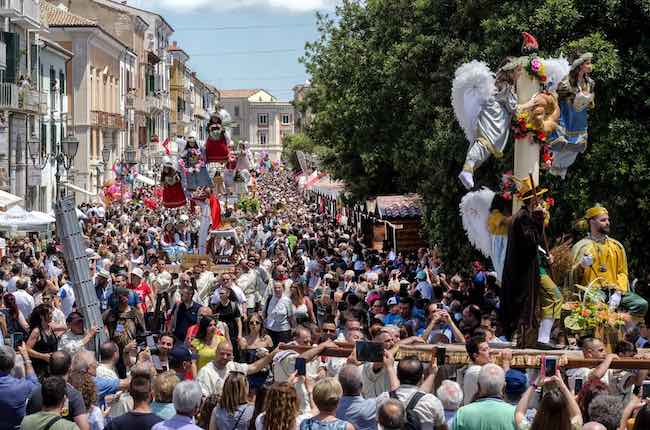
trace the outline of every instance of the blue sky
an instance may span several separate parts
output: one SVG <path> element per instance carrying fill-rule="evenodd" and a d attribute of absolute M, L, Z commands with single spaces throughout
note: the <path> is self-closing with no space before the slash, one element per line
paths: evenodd
<path fill-rule="evenodd" d="M 333 13 L 334 0 L 130 0 L 129 4 L 158 12 L 175 28 L 176 32 L 172 37 L 190 56 L 190 67 L 198 73 L 201 79 L 221 89 L 264 88 L 281 100 L 290 100 L 293 95 L 291 89 L 294 85 L 304 83 L 307 78 L 305 70 L 298 60 L 304 51 L 305 42 L 316 40 L 317 35 L 315 14 L 317 10 Z"/>

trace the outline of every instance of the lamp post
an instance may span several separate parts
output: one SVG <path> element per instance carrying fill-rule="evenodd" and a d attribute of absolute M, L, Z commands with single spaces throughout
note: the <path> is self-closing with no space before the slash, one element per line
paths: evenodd
<path fill-rule="evenodd" d="M 55 179 L 56 187 L 56 197 L 59 198 L 59 188 L 61 172 L 61 167 L 63 167 L 66 171 L 70 169 L 77 152 L 79 144 L 79 140 L 73 135 L 68 135 L 62 140 L 60 148 L 56 148 L 56 152 L 47 155 L 41 162 L 37 164 L 36 160 L 39 153 L 39 144 L 40 142 L 34 132 L 28 141 L 28 146 L 32 162 L 32 166 L 37 167 L 41 170 L 46 166 L 48 160 L 53 159 L 56 163 Z"/>
<path fill-rule="evenodd" d="M 124 152 L 124 163 L 128 165 L 128 170 L 127 175 L 131 173 L 131 169 L 138 163 L 137 158 L 137 152 L 133 145 L 129 145 Z M 134 183 L 135 177 L 130 185 L 131 191 L 133 195 Z"/>

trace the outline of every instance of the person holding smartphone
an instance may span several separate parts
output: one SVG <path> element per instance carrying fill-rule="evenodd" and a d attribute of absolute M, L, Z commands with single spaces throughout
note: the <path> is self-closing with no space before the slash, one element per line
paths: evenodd
<path fill-rule="evenodd" d="M 6 428 L 14 428 L 19 426 L 26 412 L 26 403 L 33 390 L 37 387 L 39 382 L 34 370 L 27 350 L 24 343 L 17 346 L 17 353 L 9 346 L 0 345 L 0 415 Z M 17 354 L 21 356 L 24 367 L 24 378 L 17 378 L 11 375 L 16 363 L 16 358 Z"/>

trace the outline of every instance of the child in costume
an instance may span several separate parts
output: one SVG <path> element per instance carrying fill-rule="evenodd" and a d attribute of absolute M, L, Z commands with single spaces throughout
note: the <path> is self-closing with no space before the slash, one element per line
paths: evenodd
<path fill-rule="evenodd" d="M 215 122 L 211 122 L 208 126 L 208 136 L 205 147 L 206 151 L 206 159 L 207 163 L 212 163 L 216 162 L 221 163 L 225 162 L 228 158 L 229 152 L 227 135 L 220 118 L 216 116 Z"/>
<path fill-rule="evenodd" d="M 568 169 L 575 161 L 578 154 L 585 151 L 588 137 L 588 111 L 594 108 L 594 82 L 589 76 L 592 71 L 592 63 L 593 53 L 584 53 L 572 63 L 570 73 L 559 84 L 557 90 L 561 112 L 558 126 L 554 132 L 549 135 L 549 141 L 554 157 L 550 173 L 564 178 Z"/>
<path fill-rule="evenodd" d="M 170 157 L 165 156 L 163 160 L 163 165 L 161 174 L 162 194 L 162 203 L 165 208 L 176 208 L 183 207 L 186 203 L 186 197 L 182 186 L 181 177 Z"/>
<path fill-rule="evenodd" d="M 179 164 L 185 176 L 186 182 L 186 191 L 191 192 L 196 191 L 199 187 L 211 188 L 212 182 L 207 170 L 205 159 L 205 150 L 201 148 L 196 140 L 196 136 L 193 132 L 187 139 L 186 145 L 181 155 L 181 159 Z"/>

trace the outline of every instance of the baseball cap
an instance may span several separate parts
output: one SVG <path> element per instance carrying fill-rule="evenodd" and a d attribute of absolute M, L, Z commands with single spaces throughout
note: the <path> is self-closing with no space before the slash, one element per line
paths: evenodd
<path fill-rule="evenodd" d="M 107 270 L 103 269 L 97 273 L 97 276 L 100 276 L 104 278 L 108 279 L 110 278 L 110 274 Z"/>
<path fill-rule="evenodd" d="M 417 272 L 416 279 L 421 280 L 425 280 L 426 278 L 426 273 L 423 271 Z"/>
<path fill-rule="evenodd" d="M 194 360 L 199 357 L 195 354 L 191 353 L 191 351 L 184 345 L 178 342 L 172 349 L 169 354 L 170 358 L 178 362 L 184 362 Z"/>
<path fill-rule="evenodd" d="M 389 306 L 396 305 L 399 303 L 397 297 L 393 296 L 394 297 L 389 298 L 387 302 L 388 307 Z"/>
<path fill-rule="evenodd" d="M 144 276 L 144 273 L 142 269 L 138 267 L 137 267 L 132 270 L 132 275 L 134 275 L 140 278 L 141 280 Z"/>
<path fill-rule="evenodd" d="M 528 382 L 527 377 L 525 373 L 519 370 L 515 369 L 509 369 L 505 375 L 505 379 L 506 383 L 505 392 L 510 395 L 516 395 L 523 394 L 526 390 L 528 386 Z"/>

